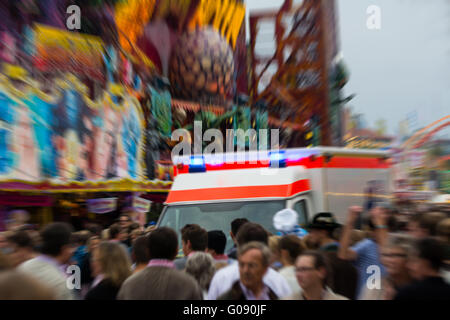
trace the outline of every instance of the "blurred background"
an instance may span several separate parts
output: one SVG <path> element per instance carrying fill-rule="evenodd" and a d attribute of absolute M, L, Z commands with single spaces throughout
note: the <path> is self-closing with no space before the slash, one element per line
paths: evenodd
<path fill-rule="evenodd" d="M 175 174 L 170 152 L 177 142 L 170 139 L 174 129 L 185 129 L 191 133 L 187 142 L 193 141 L 193 122 L 201 120 L 203 132 L 208 129 L 280 129 L 280 148 L 323 146 L 391 150 L 396 190 L 393 196 L 401 202 L 437 200 L 447 204 L 450 190 L 449 84 L 450 70 L 450 5 L 448 1 L 382 0 L 375 1 L 295 0 L 266 1 L 212 0 L 4 0 L 0 5 L 0 230 L 5 229 L 11 209 L 26 209 L 30 214 L 29 223 L 40 225 L 53 221 L 68 221 L 81 230 L 89 223 L 108 225 L 126 208 L 136 208 L 143 223 L 157 220 Z M 253 143 L 261 143 L 247 140 L 234 147 L 248 148 Z"/>

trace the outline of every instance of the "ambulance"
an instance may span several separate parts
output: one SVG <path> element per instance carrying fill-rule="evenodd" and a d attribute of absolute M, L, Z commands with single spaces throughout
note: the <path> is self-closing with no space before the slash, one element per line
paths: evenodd
<path fill-rule="evenodd" d="M 371 196 L 380 199 L 389 199 L 393 187 L 391 179 L 389 152 L 385 151 L 324 147 L 214 154 L 173 157 L 175 177 L 157 226 L 171 227 L 179 233 L 181 228 L 187 224 L 197 224 L 208 230 L 222 230 L 227 236 L 227 250 L 234 244 L 229 234 L 231 222 L 237 218 L 246 218 L 250 221 L 261 224 L 269 231 L 275 234 L 277 230 L 273 227 L 273 216 L 282 209 L 289 208 L 297 212 L 300 226 L 305 226 L 316 213 L 326 211 L 334 213 L 341 224 L 345 222 L 348 207 L 354 205 L 363 206 L 367 199 L 366 190 L 372 190 Z"/>

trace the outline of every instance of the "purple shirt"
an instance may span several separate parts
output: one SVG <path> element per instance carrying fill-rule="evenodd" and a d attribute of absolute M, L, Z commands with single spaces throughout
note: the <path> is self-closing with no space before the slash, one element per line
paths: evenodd
<path fill-rule="evenodd" d="M 175 268 L 173 261 L 162 259 L 154 259 L 150 260 L 147 266 L 148 267 L 156 266 L 160 266 L 172 268 Z"/>
<path fill-rule="evenodd" d="M 265 284 L 262 291 L 262 292 L 259 297 L 259 299 L 255 297 L 255 296 L 252 291 L 245 287 L 241 281 L 239 281 L 240 286 L 247 300 L 270 300 L 269 293 L 269 289 Z"/>

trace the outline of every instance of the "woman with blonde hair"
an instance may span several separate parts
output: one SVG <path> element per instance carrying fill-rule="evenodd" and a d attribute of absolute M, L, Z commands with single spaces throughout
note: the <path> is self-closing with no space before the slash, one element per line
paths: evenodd
<path fill-rule="evenodd" d="M 276 270 L 278 271 L 282 266 L 280 259 L 279 242 L 281 238 L 281 236 L 274 235 L 270 235 L 268 241 L 268 245 L 271 252 L 272 253 L 271 258 L 271 267 Z"/>
<path fill-rule="evenodd" d="M 127 252 L 121 244 L 112 242 L 103 242 L 94 250 L 91 262 L 93 275 L 95 279 L 91 288 L 86 295 L 85 300 L 115 300 L 120 288 L 122 284 L 131 274 L 131 262 Z"/>

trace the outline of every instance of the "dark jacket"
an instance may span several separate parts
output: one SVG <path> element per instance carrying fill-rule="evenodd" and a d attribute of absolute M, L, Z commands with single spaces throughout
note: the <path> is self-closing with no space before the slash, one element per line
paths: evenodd
<path fill-rule="evenodd" d="M 81 273 L 81 284 L 91 284 L 94 279 L 93 275 L 92 277 L 91 266 L 91 262 L 90 264 L 91 257 L 91 253 L 88 252 L 84 258 L 85 259 L 81 266 L 80 265 Z"/>
<path fill-rule="evenodd" d="M 152 266 L 144 269 L 128 278 L 123 284 L 118 295 L 118 300 L 203 300 L 203 294 L 201 289 L 194 278 L 184 272 L 172 268 L 161 266 Z"/>
<path fill-rule="evenodd" d="M 238 280 L 233 284 L 232 288 L 220 296 L 219 296 L 217 300 L 238 300 L 242 301 L 243 300 L 247 300 L 244 294 L 240 285 L 240 281 Z M 269 288 L 269 296 L 270 300 L 279 300 L 278 296 Z"/>
<path fill-rule="evenodd" d="M 334 293 L 338 294 L 353 300 L 356 299 L 357 290 L 358 282 L 358 272 L 351 262 L 346 260 L 341 259 L 338 257 L 336 252 L 324 252 L 324 254 L 328 259 L 332 272 L 331 277 L 331 281 L 330 286 Z"/>
<path fill-rule="evenodd" d="M 119 291 L 120 287 L 114 285 L 110 280 L 106 279 L 104 280 L 103 280 L 97 285 L 88 291 L 85 297 L 85 300 L 116 300 L 117 295 Z"/>
<path fill-rule="evenodd" d="M 227 253 L 228 257 L 232 259 L 237 260 L 237 247 L 235 244 Z"/>
<path fill-rule="evenodd" d="M 399 291 L 394 300 L 450 300 L 450 285 L 446 283 L 442 277 L 430 277 L 420 281 L 418 281 L 405 287 Z"/>

